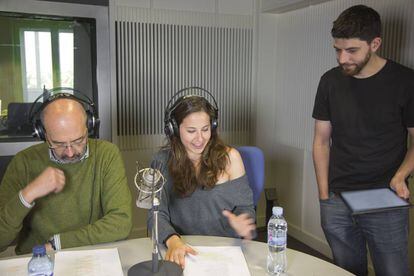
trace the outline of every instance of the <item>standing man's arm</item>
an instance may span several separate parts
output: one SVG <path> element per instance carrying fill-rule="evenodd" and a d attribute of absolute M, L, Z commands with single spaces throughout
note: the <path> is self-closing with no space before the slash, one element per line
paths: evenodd
<path fill-rule="evenodd" d="M 410 136 L 410 146 L 402 163 L 393 178 L 391 179 L 390 186 L 399 196 L 406 199 L 409 198 L 409 191 L 405 180 L 410 174 L 414 169 L 414 128 L 407 128 Z"/>
<path fill-rule="evenodd" d="M 315 120 L 314 136 L 313 149 L 313 158 L 316 176 L 318 185 L 319 193 L 319 198 L 323 200 L 329 198 L 328 180 L 329 162 L 330 148 L 330 143 L 332 128 L 330 121 Z"/>

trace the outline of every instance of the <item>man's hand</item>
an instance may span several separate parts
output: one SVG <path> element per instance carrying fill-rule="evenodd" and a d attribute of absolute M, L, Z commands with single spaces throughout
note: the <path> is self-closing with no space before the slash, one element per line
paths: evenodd
<path fill-rule="evenodd" d="M 41 174 L 25 187 L 22 191 L 22 195 L 25 200 L 30 204 L 35 200 L 42 197 L 47 195 L 50 193 L 59 193 L 64 188 L 65 182 L 65 177 L 64 172 L 56 168 L 51 167 L 47 167 Z"/>
<path fill-rule="evenodd" d="M 394 176 L 391 181 L 390 184 L 391 189 L 392 189 L 396 192 L 399 197 L 406 199 L 408 199 L 410 195 L 407 185 L 404 178 L 400 178 L 396 176 Z"/>
<path fill-rule="evenodd" d="M 192 248 L 186 244 L 181 240 L 181 238 L 176 235 L 172 235 L 166 242 L 166 244 L 168 248 L 165 257 L 166 260 L 177 263 L 179 265 L 184 269 L 185 263 L 185 255 L 188 253 L 193 255 L 197 255 L 197 252 Z"/>
<path fill-rule="evenodd" d="M 231 212 L 225 209 L 222 213 L 228 220 L 231 227 L 235 230 L 238 235 L 246 239 L 252 239 L 253 237 L 254 230 L 256 229 L 256 225 L 254 224 L 254 220 L 247 214 L 241 214 L 237 216 Z"/>

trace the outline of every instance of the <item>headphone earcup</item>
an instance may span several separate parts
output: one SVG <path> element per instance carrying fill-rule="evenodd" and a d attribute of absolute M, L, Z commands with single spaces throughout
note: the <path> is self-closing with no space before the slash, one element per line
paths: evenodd
<path fill-rule="evenodd" d="M 94 133 L 94 131 L 95 123 L 93 114 L 88 110 L 86 112 L 87 117 L 86 126 L 88 130 L 88 134 L 91 135 L 95 134 Z"/>
<path fill-rule="evenodd" d="M 175 119 L 173 118 L 172 117 L 170 121 L 172 126 L 173 132 L 173 134 L 177 137 L 181 136 L 179 134 L 179 127 Z"/>
<path fill-rule="evenodd" d="M 100 119 L 95 116 L 90 110 L 86 110 L 87 118 L 87 124 L 86 124 L 88 131 L 88 136 L 91 136 L 97 138 L 96 136 L 98 132 L 100 124 Z"/>
<path fill-rule="evenodd" d="M 167 137 L 172 138 L 172 137 L 174 134 L 174 128 L 172 123 L 171 120 L 168 120 L 165 124 L 164 128 L 164 132 Z"/>
<path fill-rule="evenodd" d="M 94 125 L 93 130 L 93 137 L 95 138 L 99 138 L 99 131 L 100 125 L 100 121 L 99 117 L 93 116 Z"/>
<path fill-rule="evenodd" d="M 42 123 L 40 119 L 37 119 L 33 124 L 34 136 L 36 136 L 40 139 L 44 141 L 46 140 L 44 127 L 43 127 Z"/>
<path fill-rule="evenodd" d="M 212 118 L 211 124 L 211 128 L 212 130 L 216 130 L 218 126 L 218 121 L 215 117 L 213 120 Z"/>

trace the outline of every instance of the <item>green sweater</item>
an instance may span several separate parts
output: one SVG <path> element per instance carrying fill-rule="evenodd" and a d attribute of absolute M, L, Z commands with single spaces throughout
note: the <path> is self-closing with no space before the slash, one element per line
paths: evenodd
<path fill-rule="evenodd" d="M 131 194 L 128 186 L 123 162 L 117 147 L 107 141 L 89 139 L 89 157 L 80 162 L 72 164 L 60 164 L 50 161 L 47 143 L 38 144 L 20 152 L 15 156 L 9 165 L 0 186 L 0 252 L 17 239 L 16 254 L 29 253 L 35 244 L 44 244 L 53 234 L 60 234 L 61 248 L 82 246 L 124 239 L 128 236 L 132 226 L 131 213 Z M 56 194 L 52 193 L 36 200 L 34 208 L 27 208 L 21 202 L 18 196 L 19 191 L 31 182 L 48 166 L 59 168 L 65 173 L 65 185 L 63 190 Z"/>

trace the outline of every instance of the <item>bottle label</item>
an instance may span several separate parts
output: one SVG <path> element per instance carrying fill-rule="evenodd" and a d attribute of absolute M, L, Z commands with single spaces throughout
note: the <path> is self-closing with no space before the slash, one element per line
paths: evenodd
<path fill-rule="evenodd" d="M 282 246 L 286 245 L 286 232 L 282 230 L 275 230 L 273 234 L 271 233 L 268 234 L 268 244 L 272 246 Z"/>

